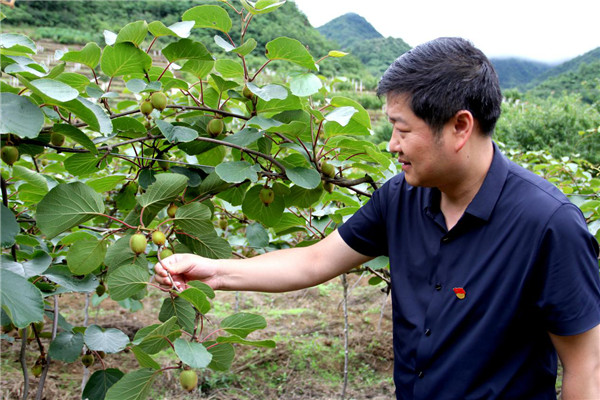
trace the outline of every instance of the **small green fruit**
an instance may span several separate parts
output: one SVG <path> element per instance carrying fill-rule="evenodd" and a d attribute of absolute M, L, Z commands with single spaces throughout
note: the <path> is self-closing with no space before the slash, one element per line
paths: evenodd
<path fill-rule="evenodd" d="M 333 183 L 329 182 L 324 182 L 323 185 L 324 190 L 328 192 L 328 193 L 332 193 L 334 188 L 334 187 Z"/>
<path fill-rule="evenodd" d="M 196 373 L 192 370 L 185 370 L 181 372 L 180 377 L 180 383 L 183 389 L 189 392 L 190 392 L 196 388 L 198 382 L 198 378 Z"/>
<path fill-rule="evenodd" d="M 273 202 L 274 200 L 275 195 L 273 190 L 272 189 L 267 187 L 263 187 L 260 191 L 259 193 L 259 197 L 262 203 L 266 205 L 267 206 Z"/>
<path fill-rule="evenodd" d="M 225 218 L 220 218 L 218 223 L 220 228 L 220 229 L 224 230 L 227 229 L 228 225 L 228 220 Z"/>
<path fill-rule="evenodd" d="M 129 243 L 130 244 L 130 248 L 135 254 L 139 254 L 144 253 L 146 249 L 147 243 L 146 237 L 142 234 L 138 233 L 131 236 Z"/>
<path fill-rule="evenodd" d="M 158 164 L 163 171 L 165 171 L 169 170 L 171 164 L 165 154 L 162 154 L 158 156 Z"/>
<path fill-rule="evenodd" d="M 17 148 L 13 146 L 3 146 L 0 153 L 2 161 L 3 161 L 7 164 L 12 166 L 19 158 L 19 152 Z"/>
<path fill-rule="evenodd" d="M 158 246 L 162 246 L 164 245 L 166 241 L 166 237 L 164 233 L 158 230 L 157 230 L 153 232 L 151 238 L 152 238 L 152 242 Z"/>
<path fill-rule="evenodd" d="M 86 354 L 81 357 L 81 361 L 83 365 L 87 368 L 88 368 L 94 364 L 95 359 L 93 355 L 91 354 Z"/>
<path fill-rule="evenodd" d="M 171 218 L 175 218 L 175 215 L 178 208 L 175 204 L 171 203 L 167 209 L 167 215 Z"/>
<path fill-rule="evenodd" d="M 42 331 L 44 327 L 44 321 L 37 321 L 39 322 L 35 322 L 34 325 L 35 331 L 38 333 L 42 332 Z"/>
<path fill-rule="evenodd" d="M 40 363 L 36 363 L 31 369 L 31 372 L 34 377 L 38 377 L 41 375 L 43 368 L 43 367 Z"/>
<path fill-rule="evenodd" d="M 98 351 L 96 352 L 101 359 L 104 359 L 106 355 L 107 354 L 103 351 Z"/>
<path fill-rule="evenodd" d="M 150 97 L 150 101 L 152 106 L 156 109 L 160 111 L 162 111 L 166 108 L 167 102 L 167 98 L 165 94 L 161 92 L 154 92 Z"/>
<path fill-rule="evenodd" d="M 106 286 L 103 284 L 105 283 L 100 283 L 96 288 L 95 290 L 97 295 L 100 297 L 106 292 Z"/>
<path fill-rule="evenodd" d="M 56 132 L 52 132 L 50 142 L 55 146 L 61 146 L 64 144 L 65 140 L 65 136 L 61 134 Z"/>
<path fill-rule="evenodd" d="M 253 99 L 255 96 L 255 94 L 249 89 L 247 85 L 244 85 L 242 92 L 242 95 L 247 98 L 249 99 Z"/>
<path fill-rule="evenodd" d="M 150 100 L 146 99 L 142 101 L 140 105 L 140 112 L 146 116 L 150 115 L 154 108 Z"/>
<path fill-rule="evenodd" d="M 223 132 L 224 128 L 224 124 L 222 119 L 218 118 L 213 118 L 207 125 L 207 131 L 211 136 L 215 137 L 219 135 Z"/>
<path fill-rule="evenodd" d="M 162 250 L 159 255 L 161 260 L 162 260 L 172 255 L 173 255 L 173 253 L 170 249 L 166 248 Z"/>
<path fill-rule="evenodd" d="M 329 177 L 332 178 L 334 177 L 336 173 L 335 168 L 334 166 L 330 164 L 325 161 L 323 161 L 321 165 L 321 169 L 324 174 Z"/>

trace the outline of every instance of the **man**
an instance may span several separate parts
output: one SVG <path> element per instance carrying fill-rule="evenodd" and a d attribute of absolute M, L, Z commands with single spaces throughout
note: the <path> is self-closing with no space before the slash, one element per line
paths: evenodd
<path fill-rule="evenodd" d="M 281 250 L 245 260 L 211 260 L 192 255 L 173 255 L 163 262 L 178 286 L 197 278 L 217 289 L 277 292 L 294 290 L 320 284 L 378 255 L 389 255 L 391 268 L 394 339 L 394 377 L 397 399 L 554 399 L 558 353 L 564 369 L 562 399 L 600 399 L 600 284 L 597 242 L 588 231 L 581 212 L 552 185 L 504 158 L 491 138 L 501 108 L 501 94 L 496 73 L 486 56 L 464 39 L 442 38 L 420 45 L 397 59 L 384 74 L 377 93 L 387 96 L 387 114 L 394 128 L 388 148 L 397 154 L 403 171 L 375 192 L 371 200 L 334 233 L 310 247 Z M 170 286 L 171 282 L 163 266 L 156 264 L 157 282 Z"/>

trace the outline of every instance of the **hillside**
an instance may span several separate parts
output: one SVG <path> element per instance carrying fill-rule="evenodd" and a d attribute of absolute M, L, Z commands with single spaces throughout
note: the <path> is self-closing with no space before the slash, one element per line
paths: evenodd
<path fill-rule="evenodd" d="M 500 84 L 503 89 L 516 88 L 522 87 L 526 85 L 548 70 L 552 68 L 549 64 L 516 58 L 504 58 L 500 59 L 496 58 L 492 58 L 491 61 L 499 76 Z"/>
<path fill-rule="evenodd" d="M 338 43 L 343 48 L 348 49 L 358 42 L 370 39 L 378 39 L 383 37 L 366 19 L 359 15 L 354 13 L 347 13 L 330 21 L 317 29 L 323 36 Z"/>

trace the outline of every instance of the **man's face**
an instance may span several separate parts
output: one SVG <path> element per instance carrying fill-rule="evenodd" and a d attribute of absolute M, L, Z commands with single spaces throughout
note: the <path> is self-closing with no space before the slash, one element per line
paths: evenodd
<path fill-rule="evenodd" d="M 387 94 L 387 115 L 393 126 L 392 136 L 389 143 L 389 150 L 397 154 L 398 160 L 402 165 L 406 181 L 412 186 L 441 187 L 452 172 L 448 168 L 452 164 L 448 161 L 451 153 L 445 144 L 446 126 L 439 135 L 435 135 L 429 126 L 421 119 L 414 114 L 410 106 L 410 97 L 406 95 Z"/>

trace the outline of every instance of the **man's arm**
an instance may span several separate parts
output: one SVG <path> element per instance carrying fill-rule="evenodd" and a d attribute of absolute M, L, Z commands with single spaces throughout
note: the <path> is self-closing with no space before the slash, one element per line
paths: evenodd
<path fill-rule="evenodd" d="M 561 336 L 550 334 L 551 339 L 557 351 L 563 367 L 562 400 L 569 400 L 600 399 L 600 324 L 594 328 L 578 335 L 568 336 Z"/>
<path fill-rule="evenodd" d="M 171 287 L 171 281 L 167 273 L 169 272 L 177 286 L 185 287 L 185 283 L 191 280 L 203 281 L 215 289 L 272 292 L 285 292 L 310 287 L 322 283 L 363 263 L 370 259 L 349 247 L 340 236 L 339 232 L 335 231 L 324 239 L 310 246 L 274 251 L 250 258 L 241 260 L 223 259 L 219 260 L 209 259 L 190 254 L 176 254 L 155 265 L 157 283 Z"/>

